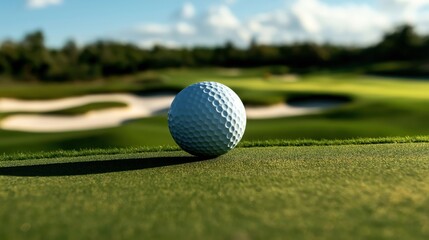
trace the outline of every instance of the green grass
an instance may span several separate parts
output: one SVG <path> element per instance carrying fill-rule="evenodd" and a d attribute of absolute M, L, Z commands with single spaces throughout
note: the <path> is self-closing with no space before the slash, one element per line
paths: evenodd
<path fill-rule="evenodd" d="M 427 66 L 427 62 L 420 62 L 388 62 L 379 64 L 375 64 L 367 67 L 366 72 L 382 76 L 401 77 L 408 76 L 408 77 L 425 79 L 429 77 L 429 69 Z"/>
<path fill-rule="evenodd" d="M 429 143 L 411 143 L 352 145 L 337 146 L 335 142 L 306 141 L 315 146 L 285 147 L 262 147 L 238 148 L 219 158 L 206 160 L 190 156 L 180 151 L 167 151 L 121 150 L 111 154 L 101 152 L 72 157 L 74 153 L 63 153 L 40 159 L 17 160 L 7 159 L 0 160 L 0 222 L 0 239 L 79 239 L 83 237 L 97 239 L 318 239 L 429 239 Z M 373 142 L 412 142 L 409 138 L 393 139 L 369 139 L 342 141 L 348 144 L 361 144 Z M 261 145 L 283 144 L 283 142 L 272 143 L 254 143 Z M 324 143 L 330 146 L 316 146 Z"/>
<path fill-rule="evenodd" d="M 50 151 L 60 149 L 66 150 L 88 148 L 102 148 L 107 149 L 117 147 L 133 147 L 148 146 L 173 145 L 174 142 L 168 130 L 167 121 L 165 117 L 156 117 L 152 118 L 144 119 L 129 122 L 121 127 L 103 129 L 87 131 L 83 131 L 59 133 L 33 133 L 10 131 L 0 131 L 0 152 L 4 153 Z"/>
<path fill-rule="evenodd" d="M 61 110 L 49 112 L 46 112 L 46 114 L 57 115 L 77 115 L 87 113 L 91 111 L 108 109 L 111 108 L 120 108 L 127 107 L 127 104 L 119 102 L 100 102 L 98 103 L 92 103 L 77 107 Z"/>
<path fill-rule="evenodd" d="M 293 140 L 284 140 L 279 139 L 275 140 L 255 141 L 243 141 L 236 147 L 239 148 L 266 147 L 307 146 L 325 146 L 358 145 L 381 144 L 415 143 L 429 143 L 429 136 L 417 136 L 413 137 L 396 137 L 374 138 L 339 139 L 335 140 L 324 139 L 322 140 L 307 139 Z M 19 152 L 11 154 L 4 154 L 0 155 L 0 161 L 17 160 L 23 160 L 49 158 L 81 157 L 86 156 L 101 155 L 132 154 L 152 152 L 156 152 L 177 151 L 181 149 L 176 145 L 169 145 L 167 146 L 148 146 L 132 147 L 116 148 L 102 149 L 92 148 L 76 150 L 60 150 L 48 152 Z"/>

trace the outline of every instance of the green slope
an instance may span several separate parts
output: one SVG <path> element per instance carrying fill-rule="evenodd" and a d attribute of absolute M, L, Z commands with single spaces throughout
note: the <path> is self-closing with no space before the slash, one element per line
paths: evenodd
<path fill-rule="evenodd" d="M 406 143 L 401 144 L 347 145 L 340 146 L 270 147 L 239 148 L 217 159 L 205 160 L 192 157 L 180 151 L 145 152 L 141 149 L 106 152 L 98 151 L 83 153 L 81 157 L 64 157 L 72 152 L 57 153 L 43 159 L 11 160 L 4 158 L 0 163 L 0 222 L 0 239 L 80 239 L 84 238 L 101 239 L 312 239 L 429 239 L 429 143 Z M 361 144 L 369 141 L 351 142 Z"/>

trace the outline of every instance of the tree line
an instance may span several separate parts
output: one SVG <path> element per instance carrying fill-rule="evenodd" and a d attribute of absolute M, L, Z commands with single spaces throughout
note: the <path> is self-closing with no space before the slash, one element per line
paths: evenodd
<path fill-rule="evenodd" d="M 44 35 L 40 30 L 27 34 L 21 41 L 3 41 L 0 46 L 0 75 L 7 76 L 17 81 L 64 81 L 93 79 L 119 75 L 130 74 L 150 69 L 178 67 L 206 67 L 210 66 L 227 67 L 237 67 L 280 66 L 276 69 L 293 69 L 297 71 L 313 68 L 327 68 L 353 66 L 390 61 L 429 61 L 429 36 L 418 35 L 411 25 L 402 25 L 385 34 L 380 42 L 371 46 L 361 47 L 340 46 L 329 44 L 319 44 L 308 42 L 274 45 L 263 45 L 254 41 L 246 48 L 238 48 L 231 42 L 227 42 L 223 46 L 209 47 L 196 46 L 191 48 L 169 48 L 159 45 L 149 49 L 142 49 L 133 44 L 108 41 L 99 41 L 80 47 L 72 40 L 68 41 L 59 49 L 45 47 Z"/>

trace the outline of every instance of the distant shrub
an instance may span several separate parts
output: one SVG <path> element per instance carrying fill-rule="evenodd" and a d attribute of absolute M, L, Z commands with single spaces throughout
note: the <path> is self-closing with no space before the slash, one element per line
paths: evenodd
<path fill-rule="evenodd" d="M 270 74 L 273 75 L 283 75 L 288 74 L 290 73 L 290 69 L 286 66 L 280 65 L 276 65 L 278 66 L 274 66 L 270 68 Z"/>

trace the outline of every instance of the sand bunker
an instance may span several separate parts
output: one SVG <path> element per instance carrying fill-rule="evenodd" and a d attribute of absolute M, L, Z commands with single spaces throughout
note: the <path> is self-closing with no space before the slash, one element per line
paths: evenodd
<path fill-rule="evenodd" d="M 249 119 L 267 119 L 272 118 L 289 117 L 305 115 L 320 113 L 324 109 L 320 108 L 293 107 L 283 103 L 270 106 L 250 107 L 246 107 L 246 114 Z"/>
<path fill-rule="evenodd" d="M 123 102 L 129 106 L 125 108 L 113 108 L 105 110 L 94 110 L 82 115 L 74 116 L 63 116 L 32 114 L 21 114 L 13 115 L 4 119 L 0 124 L 0 128 L 10 130 L 34 132 L 56 132 L 86 130 L 119 126 L 125 121 L 137 118 L 141 118 L 153 116 L 159 114 L 167 109 L 170 105 L 175 96 L 171 95 L 145 96 L 138 96 L 130 94 L 105 94 L 101 95 L 92 95 L 54 100 L 29 101 L 9 99 L 0 99 L 0 112 L 38 112 L 55 111 L 84 105 L 97 102 Z"/>
<path fill-rule="evenodd" d="M 52 100 L 35 100 L 0 99 L 0 112 L 44 112 L 61 110 L 98 102 L 123 102 L 129 106 L 125 108 L 114 108 L 102 110 L 94 110 L 82 115 L 72 116 L 65 116 L 34 114 L 18 114 L 7 117 L 0 122 L 0 129 L 31 132 L 60 132 L 86 130 L 113 127 L 119 126 L 128 120 L 155 116 L 161 114 L 165 114 L 174 98 L 174 95 L 164 95 L 140 96 L 129 94 L 100 94 Z M 292 106 L 285 104 L 277 104 L 279 105 L 256 107 L 246 107 L 247 115 L 249 119 L 261 119 L 296 116 L 319 113 L 325 109 L 333 107 L 324 105 L 322 106 L 313 105 L 310 107 Z"/>

